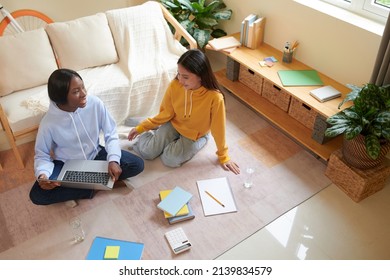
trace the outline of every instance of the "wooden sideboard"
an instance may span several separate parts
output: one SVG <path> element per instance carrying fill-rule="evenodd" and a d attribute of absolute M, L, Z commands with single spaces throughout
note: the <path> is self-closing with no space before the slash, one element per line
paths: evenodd
<path fill-rule="evenodd" d="M 227 57 L 227 67 L 215 73 L 219 83 L 231 93 L 298 142 L 323 160 L 328 161 L 332 153 L 340 148 L 342 144 L 342 136 L 326 139 L 323 134 L 326 128 L 326 119 L 339 111 L 338 105 L 351 90 L 347 87 L 319 72 L 318 73 L 324 85 L 330 85 L 341 92 L 342 96 L 322 103 L 310 96 L 309 91 L 320 86 L 283 86 L 278 75 L 278 70 L 311 70 L 312 68 L 300 62 L 294 58 L 291 64 L 282 62 L 282 52 L 264 43 L 257 49 L 250 49 L 246 47 L 240 47 L 229 53 L 225 53 Z M 260 67 L 259 61 L 272 56 L 278 60 L 272 67 Z M 270 99 L 270 91 L 276 92 L 277 101 Z M 288 105 L 284 99 L 283 106 L 277 102 L 287 97 Z"/>

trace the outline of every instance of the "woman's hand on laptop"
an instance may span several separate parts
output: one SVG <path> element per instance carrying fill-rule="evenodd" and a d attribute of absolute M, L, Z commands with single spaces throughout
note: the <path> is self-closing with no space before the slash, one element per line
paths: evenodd
<path fill-rule="evenodd" d="M 118 180 L 120 175 L 121 175 L 122 171 L 122 170 L 118 162 L 114 161 L 111 161 L 109 162 L 108 171 L 110 175 L 114 181 L 115 183 Z"/>
<path fill-rule="evenodd" d="M 53 182 L 48 179 L 48 177 L 44 174 L 42 174 L 38 176 L 38 179 L 39 185 L 42 189 L 49 190 L 54 189 L 56 187 L 60 186 L 60 183 L 56 182 Z"/>

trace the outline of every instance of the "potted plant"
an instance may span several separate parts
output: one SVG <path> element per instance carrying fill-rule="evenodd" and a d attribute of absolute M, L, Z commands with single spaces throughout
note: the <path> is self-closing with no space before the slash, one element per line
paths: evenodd
<path fill-rule="evenodd" d="M 197 42 L 199 47 L 202 49 L 206 46 L 210 38 L 218 38 L 226 35 L 227 33 L 223 30 L 217 27 L 220 20 L 230 20 L 232 14 L 232 10 L 226 8 L 226 6 L 222 0 L 218 0 L 208 1 L 207 5 L 205 0 L 160 0 L 162 4 L 194 38 Z M 181 42 L 184 45 L 188 44 L 183 38 Z"/>
<path fill-rule="evenodd" d="M 353 102 L 352 106 L 346 108 L 334 115 L 328 118 L 327 122 L 331 126 L 325 130 L 325 136 L 332 137 L 342 134 L 344 135 L 344 139 L 342 151 L 346 162 L 355 167 L 362 169 L 372 168 L 380 164 L 383 160 L 390 148 L 390 85 L 380 86 L 368 83 L 361 88 L 353 85 L 348 85 L 352 90 L 340 104 L 338 108 L 340 109 L 342 105 L 349 101 Z"/>

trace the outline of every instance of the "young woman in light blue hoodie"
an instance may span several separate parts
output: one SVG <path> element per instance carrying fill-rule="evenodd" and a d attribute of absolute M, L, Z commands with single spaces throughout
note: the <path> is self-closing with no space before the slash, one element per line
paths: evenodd
<path fill-rule="evenodd" d="M 144 163 L 141 158 L 129 152 L 120 149 L 115 122 L 101 100 L 94 96 L 88 95 L 81 77 L 77 72 L 69 69 L 57 69 L 50 76 L 48 82 L 48 93 L 51 101 L 47 112 L 40 123 L 35 146 L 34 168 L 36 179 L 56 179 L 65 161 L 71 159 L 105 160 L 109 162 L 108 172 L 115 181 L 122 180 L 136 175 L 143 171 Z M 58 183 L 47 181 L 40 181 L 36 180 L 30 192 L 30 199 L 34 204 L 43 205 L 75 200 L 92 198 L 95 192 L 91 190 L 60 187 Z M 105 147 L 99 144 L 99 136 L 102 131 L 104 135 Z"/>

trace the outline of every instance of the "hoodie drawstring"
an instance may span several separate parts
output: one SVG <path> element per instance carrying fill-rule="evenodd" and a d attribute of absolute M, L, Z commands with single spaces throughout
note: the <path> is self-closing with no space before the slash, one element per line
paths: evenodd
<path fill-rule="evenodd" d="M 185 103 L 184 114 L 184 118 L 186 118 L 187 116 L 187 89 L 185 92 Z M 189 115 L 188 114 L 189 119 L 191 117 L 192 109 L 192 101 L 193 91 L 191 91 L 190 98 L 190 102 Z"/>

